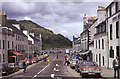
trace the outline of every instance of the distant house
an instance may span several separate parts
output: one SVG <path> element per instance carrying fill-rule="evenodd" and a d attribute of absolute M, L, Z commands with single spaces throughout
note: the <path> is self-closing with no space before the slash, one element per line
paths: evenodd
<path fill-rule="evenodd" d="M 35 34 L 30 32 L 26 30 L 23 30 L 23 32 L 28 38 L 28 52 L 29 50 L 28 54 L 29 56 L 27 57 L 33 57 L 34 55 L 34 53 L 39 53 L 40 51 L 41 49 L 42 51 L 42 44 L 41 33 L 38 37 L 36 36 L 35 35 Z"/>
<path fill-rule="evenodd" d="M 73 36 L 73 43 L 72 44 L 74 53 L 75 52 L 80 52 L 81 51 L 80 48 L 81 41 L 80 37 L 77 37 Z"/>

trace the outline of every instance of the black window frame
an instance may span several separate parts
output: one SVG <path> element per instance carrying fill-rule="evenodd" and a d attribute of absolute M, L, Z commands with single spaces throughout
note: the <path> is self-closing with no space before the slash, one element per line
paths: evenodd
<path fill-rule="evenodd" d="M 119 46 L 116 46 L 116 55 L 119 56 L 119 50 L 120 52 L 119 47 Z"/>
<path fill-rule="evenodd" d="M 118 12 L 118 2 L 115 2 L 115 11 Z"/>
<path fill-rule="evenodd" d="M 104 39 L 102 39 L 102 49 L 104 49 Z"/>
<path fill-rule="evenodd" d="M 119 21 L 117 21 L 116 24 L 116 38 L 119 38 Z"/>
<path fill-rule="evenodd" d="M 104 55 L 103 58 L 103 67 L 105 63 L 104 62 Z"/>
<path fill-rule="evenodd" d="M 3 39 L 3 49 L 5 49 L 5 41 Z"/>
<path fill-rule="evenodd" d="M 99 41 L 99 50 L 100 48 L 100 39 Z"/>
<path fill-rule="evenodd" d="M 112 7 L 110 5 L 109 10 L 109 18 L 112 14 Z"/>
<path fill-rule="evenodd" d="M 96 53 L 96 62 L 98 62 L 98 55 Z"/>
<path fill-rule="evenodd" d="M 112 40 L 112 24 L 110 24 L 110 40 Z"/>
<path fill-rule="evenodd" d="M 114 58 L 114 51 L 112 46 L 110 46 L 110 58 Z"/>
<path fill-rule="evenodd" d="M 97 48 L 97 39 L 96 41 L 96 50 Z"/>

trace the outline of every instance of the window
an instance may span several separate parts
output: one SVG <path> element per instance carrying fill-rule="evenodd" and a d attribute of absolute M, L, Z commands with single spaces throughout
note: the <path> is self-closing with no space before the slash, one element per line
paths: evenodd
<path fill-rule="evenodd" d="M 96 41 L 96 50 L 97 48 L 97 39 Z"/>
<path fill-rule="evenodd" d="M 14 42 L 12 40 L 12 49 L 14 49 Z"/>
<path fill-rule="evenodd" d="M 16 41 L 17 39 L 17 34 L 16 36 Z"/>
<path fill-rule="evenodd" d="M 119 21 L 117 21 L 116 24 L 116 38 L 119 38 Z"/>
<path fill-rule="evenodd" d="M 113 58 L 114 58 L 114 51 L 111 45 L 110 48 L 110 57 Z"/>
<path fill-rule="evenodd" d="M 112 7 L 110 7 L 109 10 L 109 16 L 113 15 L 112 14 Z"/>
<path fill-rule="evenodd" d="M 104 39 L 102 39 L 102 49 L 104 49 Z"/>
<path fill-rule="evenodd" d="M 5 62 L 5 54 L 3 54 L 3 62 Z"/>
<path fill-rule="evenodd" d="M 99 41 L 99 50 L 100 48 L 100 39 Z"/>
<path fill-rule="evenodd" d="M 119 46 L 116 46 L 116 55 L 119 56 Z"/>
<path fill-rule="evenodd" d="M 1 39 L 0 41 L 0 50 L 1 48 Z"/>
<path fill-rule="evenodd" d="M 104 65 L 104 55 L 103 57 L 103 67 Z"/>
<path fill-rule="evenodd" d="M 18 47 L 16 43 L 16 52 L 18 49 Z"/>
<path fill-rule="evenodd" d="M 110 40 L 112 40 L 112 23 L 110 26 Z"/>
<path fill-rule="evenodd" d="M 106 32 L 106 25 L 103 25 L 103 32 Z"/>
<path fill-rule="evenodd" d="M 5 49 L 5 41 L 3 39 L 3 49 Z"/>
<path fill-rule="evenodd" d="M 118 12 L 118 2 L 116 2 L 115 5 L 116 12 Z"/>
<path fill-rule="evenodd" d="M 96 62 L 98 62 L 98 58 L 96 53 Z"/>
<path fill-rule="evenodd" d="M 9 48 L 9 40 L 8 42 L 8 50 Z"/>

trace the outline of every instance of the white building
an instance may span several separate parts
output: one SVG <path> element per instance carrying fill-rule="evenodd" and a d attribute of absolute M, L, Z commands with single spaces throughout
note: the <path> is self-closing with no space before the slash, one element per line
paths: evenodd
<path fill-rule="evenodd" d="M 30 33 L 29 31 L 25 30 L 23 30 L 23 32 L 28 38 L 28 49 L 29 53 L 28 51 L 28 57 L 31 56 L 33 56 L 35 52 L 37 53 L 41 52 L 39 51 L 42 50 L 42 44 L 41 33 L 37 38 L 34 33 Z"/>
<path fill-rule="evenodd" d="M 94 43 L 93 58 L 95 62 L 97 62 L 99 66 L 104 67 L 106 67 L 107 69 L 108 65 L 108 55 L 107 50 L 108 44 L 107 43 L 109 42 L 107 42 L 106 27 L 106 23 L 105 18 L 106 20 L 105 15 L 106 17 L 106 11 L 105 7 L 101 7 L 100 5 L 97 11 L 97 17 L 98 15 L 97 24 L 95 27 L 94 42 Z"/>
<path fill-rule="evenodd" d="M 106 9 L 107 13 L 106 11 L 107 15 L 106 23 L 107 25 L 108 39 L 108 44 L 109 46 L 108 48 L 109 52 L 108 50 L 109 58 L 109 67 L 112 68 L 113 67 L 112 63 L 114 58 L 115 60 L 116 56 L 119 56 L 120 58 L 120 1 L 118 0 L 116 0 L 110 4 Z"/>

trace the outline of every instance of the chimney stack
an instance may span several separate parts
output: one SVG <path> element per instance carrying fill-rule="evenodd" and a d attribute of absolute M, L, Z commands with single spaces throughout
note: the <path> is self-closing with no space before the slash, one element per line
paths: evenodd
<path fill-rule="evenodd" d="M 86 25 L 86 15 L 85 13 L 83 18 L 84 22 L 84 25 Z"/>
<path fill-rule="evenodd" d="M 0 24 L 4 26 L 6 25 L 7 17 L 5 14 L 5 10 L 3 15 L 3 12 L 0 12 Z"/>

